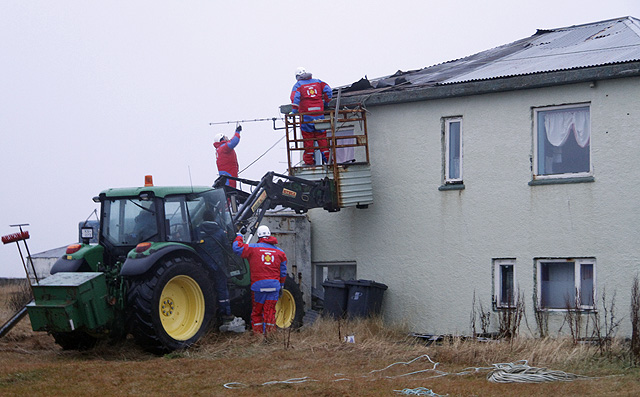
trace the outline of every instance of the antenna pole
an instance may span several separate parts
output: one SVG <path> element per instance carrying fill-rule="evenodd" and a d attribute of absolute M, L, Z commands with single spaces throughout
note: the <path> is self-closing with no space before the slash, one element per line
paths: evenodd
<path fill-rule="evenodd" d="M 208 124 L 210 125 L 231 124 L 235 124 L 252 122 L 273 121 L 277 120 L 278 119 L 274 117 L 272 118 L 264 118 L 245 120 L 235 120 L 220 122 L 212 122 Z"/>

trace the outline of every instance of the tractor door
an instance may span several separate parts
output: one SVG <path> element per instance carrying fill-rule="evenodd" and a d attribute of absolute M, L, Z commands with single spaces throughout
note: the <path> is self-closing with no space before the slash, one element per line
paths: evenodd
<path fill-rule="evenodd" d="M 242 259 L 232 252 L 232 243 L 236 236 L 231 214 L 228 207 L 225 192 L 221 189 L 215 189 L 201 193 L 187 196 L 186 206 L 193 235 L 193 244 L 203 252 L 205 259 L 214 261 L 222 268 L 228 277 L 241 276 L 247 272 L 247 267 Z"/>
<path fill-rule="evenodd" d="M 102 208 L 100 242 L 106 249 L 109 264 L 113 265 L 114 261 L 123 261 L 129 251 L 142 241 L 159 241 L 159 229 L 157 221 L 157 199 L 141 201 L 138 197 L 126 198 L 107 199 L 103 201 Z"/>

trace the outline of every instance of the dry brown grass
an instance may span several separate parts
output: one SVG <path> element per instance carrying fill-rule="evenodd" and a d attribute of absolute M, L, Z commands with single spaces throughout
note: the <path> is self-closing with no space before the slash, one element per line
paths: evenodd
<path fill-rule="evenodd" d="M 20 310 L 25 305 L 33 299 L 33 294 L 30 286 L 27 280 L 23 280 L 17 279 L 18 280 L 5 281 L 9 287 L 10 291 L 7 298 L 8 308 L 14 312 Z"/>
<path fill-rule="evenodd" d="M 377 319 L 342 322 L 319 319 L 314 325 L 297 332 L 280 331 L 266 343 L 262 339 L 248 334 L 227 334 L 211 333 L 190 350 L 159 357 L 143 352 L 129 340 L 113 345 L 103 343 L 87 352 L 61 351 L 48 335 L 31 333 L 27 318 L 0 341 L 0 395 L 180 395 L 231 395 L 235 396 L 274 395 L 362 396 L 377 395 L 394 395 L 393 391 L 408 388 L 426 387 L 441 395 L 460 396 L 493 396 L 516 395 L 537 396 L 560 395 L 640 395 L 640 374 L 637 368 L 628 367 L 623 354 L 626 347 L 621 344 L 614 345 L 609 356 L 599 356 L 595 347 L 572 344 L 570 340 L 540 340 L 517 338 L 509 342 L 476 343 L 455 339 L 440 345 L 426 345 L 422 340 L 410 337 L 403 327 L 389 327 Z M 494 384 L 487 381 L 488 368 L 494 363 L 519 361 L 528 359 L 530 365 L 594 377 L 588 380 L 539 384 Z M 282 381 L 294 378 L 304 378 L 305 382 L 296 384 L 264 384 L 273 381 Z M 479 369 L 476 373 L 457 375 L 469 367 Z M 354 335 L 355 343 L 344 343 L 345 335 Z M 436 373 L 426 355 L 438 364 Z M 6 310 L 0 313 L 0 323 L 8 316 Z M 226 389 L 225 383 L 238 388 Z"/>

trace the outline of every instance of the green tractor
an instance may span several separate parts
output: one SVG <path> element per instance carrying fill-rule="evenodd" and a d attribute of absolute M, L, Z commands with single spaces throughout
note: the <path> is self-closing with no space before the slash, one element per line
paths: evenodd
<path fill-rule="evenodd" d="M 161 353 L 187 348 L 197 341 L 219 320 L 217 316 L 216 284 L 223 276 L 229 290 L 232 312 L 249 323 L 251 304 L 248 263 L 232 252 L 232 243 L 238 231 L 250 232 L 245 241 L 250 241 L 266 210 L 282 204 L 300 212 L 317 206 L 336 211 L 332 185 L 326 181 L 313 182 L 268 172 L 260 182 L 241 180 L 255 187 L 251 195 L 224 185 L 224 179 L 216 182 L 216 187 L 159 187 L 153 186 L 107 189 L 93 199 L 101 204 L 98 244 L 91 244 L 92 228 L 82 230 L 82 243 L 69 245 L 65 253 L 52 267 L 50 276 L 33 287 L 35 300 L 26 306 L 33 330 L 50 332 L 60 346 L 66 349 L 81 349 L 91 347 L 100 339 L 120 339 L 131 333 L 138 344 L 150 352 Z M 292 277 L 288 276 L 282 296 L 278 302 L 276 322 L 279 328 L 298 327 L 302 325 L 304 306 L 300 289 Z M 206 249 L 207 244 L 200 230 L 203 222 L 213 220 L 225 237 L 222 241 L 216 239 L 217 249 Z M 211 267 L 213 262 L 224 272 L 222 276 Z"/>

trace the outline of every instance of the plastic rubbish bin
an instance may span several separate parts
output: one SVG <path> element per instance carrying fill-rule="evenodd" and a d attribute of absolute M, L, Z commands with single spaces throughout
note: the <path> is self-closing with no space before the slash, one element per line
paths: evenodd
<path fill-rule="evenodd" d="M 348 288 L 347 313 L 348 317 L 353 318 L 364 318 L 380 314 L 384 292 L 388 288 L 387 285 L 370 280 L 351 280 L 345 282 Z"/>
<path fill-rule="evenodd" d="M 347 307 L 348 289 L 346 286 L 344 281 L 340 280 L 325 280 L 323 283 L 324 291 L 323 316 L 330 316 L 334 318 L 341 318 L 345 316 Z"/>

